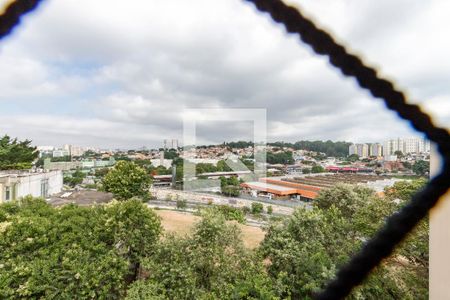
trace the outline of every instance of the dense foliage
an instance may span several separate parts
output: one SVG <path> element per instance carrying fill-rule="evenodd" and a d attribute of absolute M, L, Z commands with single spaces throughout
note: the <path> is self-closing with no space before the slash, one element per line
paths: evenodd
<path fill-rule="evenodd" d="M 374 191 L 364 187 L 341 185 L 321 191 L 312 209 L 297 208 L 292 216 L 270 225 L 263 243 L 255 250 L 245 249 L 236 223 L 225 220 L 240 220 L 243 210 L 212 206 L 201 212 L 202 218 L 190 235 L 161 235 L 160 219 L 138 200 L 116 201 L 103 206 L 81 207 L 70 205 L 58 208 L 51 207 L 43 200 L 29 198 L 0 205 L 0 299 L 30 299 L 159 299 L 309 299 L 329 281 L 340 267 L 382 226 L 386 217 L 400 208 L 426 181 L 420 180 L 410 182 L 402 181 L 385 190 L 384 197 L 377 196 Z M 421 223 L 409 237 L 364 283 L 353 292 L 349 299 L 428 299 L 428 221 Z M 262 205 L 252 207 L 256 214 L 262 212 Z"/>
<path fill-rule="evenodd" d="M 26 198 L 20 201 L 0 205 L 0 299 L 86 299 L 90 298 L 101 299 L 120 299 L 125 293 L 127 281 L 134 278 L 140 259 L 153 251 L 161 230 L 159 218 L 152 211 L 136 200 L 121 202 L 114 202 L 105 206 L 98 206 L 91 208 L 69 205 L 59 208 L 53 208 L 41 199 Z"/>
<path fill-rule="evenodd" d="M 267 143 L 271 146 L 282 147 L 287 147 L 292 148 L 296 150 L 304 150 L 317 152 L 324 153 L 328 156 L 339 157 L 346 157 L 348 154 L 348 150 L 351 143 L 339 141 L 335 142 L 330 140 L 326 141 L 298 141 L 294 143 L 277 142 L 273 143 Z"/>
<path fill-rule="evenodd" d="M 242 149 L 255 146 L 254 145 L 254 143 L 250 141 L 240 141 L 236 142 L 228 142 L 223 144 L 226 146 L 232 148 L 238 149 Z"/>
<path fill-rule="evenodd" d="M 281 148 L 285 147 L 289 148 L 293 148 L 295 150 L 301 150 L 312 151 L 326 154 L 326 156 L 342 157 L 346 157 L 348 154 L 348 150 L 351 143 L 347 142 L 341 141 L 334 142 L 330 140 L 324 141 L 302 141 L 304 140 L 293 143 L 287 142 L 277 142 L 267 143 L 268 146 L 272 146 Z M 255 143 L 248 141 L 240 141 L 236 142 L 231 142 L 225 143 L 222 145 L 232 148 L 242 149 L 244 148 L 253 147 Z"/>
<path fill-rule="evenodd" d="M 0 138 L 0 170 L 19 169 L 30 169 L 34 160 L 38 157 L 38 151 L 36 151 L 36 147 L 31 147 L 31 140 L 19 141 L 18 142 L 17 138 L 13 139 L 6 135 Z"/>
<path fill-rule="evenodd" d="M 102 181 L 104 191 L 113 193 L 116 198 L 120 200 L 128 199 L 134 197 L 147 197 L 151 182 L 151 178 L 144 169 L 132 162 L 124 161 L 118 161 L 116 165 L 105 175 Z"/>
<path fill-rule="evenodd" d="M 235 176 L 232 176 L 228 178 L 221 176 L 220 179 L 221 187 L 221 193 L 228 196 L 237 197 L 240 195 L 241 188 L 239 179 Z"/>
<path fill-rule="evenodd" d="M 245 213 L 242 209 L 235 207 L 227 205 L 215 205 L 211 207 L 208 207 L 208 210 L 212 210 L 212 214 L 213 213 L 222 215 L 225 219 L 225 220 L 232 221 L 236 221 L 240 223 L 245 223 L 246 219 L 245 217 Z"/>
<path fill-rule="evenodd" d="M 294 162 L 293 156 L 291 151 L 287 151 L 283 152 L 279 152 L 275 153 L 270 152 L 266 153 L 266 159 L 267 163 L 272 164 L 293 164 Z"/>
<path fill-rule="evenodd" d="M 418 175 L 423 176 L 427 174 L 429 174 L 430 168 L 430 163 L 426 161 L 420 160 L 416 162 L 415 162 L 413 166 L 412 167 L 413 172 L 417 174 Z"/>
<path fill-rule="evenodd" d="M 263 271 L 263 263 L 243 246 L 239 231 L 235 225 L 227 223 L 221 215 L 214 214 L 210 211 L 205 211 L 202 221 L 196 225 L 192 235 L 187 237 L 181 237 L 169 235 L 161 242 L 155 254 L 144 261 L 143 265 L 147 271 L 147 279 L 134 283 L 129 291 L 127 299 L 132 300 L 142 299 L 146 296 L 150 299 L 275 299 L 275 292 L 272 288 L 268 277 Z"/>
<path fill-rule="evenodd" d="M 286 289 L 281 296 L 296 299 L 309 299 L 333 277 L 337 269 L 349 259 L 361 246 L 363 242 L 370 238 L 384 222 L 385 217 L 399 209 L 409 197 L 423 182 L 407 183 L 403 182 L 390 189 L 385 198 L 378 198 L 371 189 L 341 185 L 327 190 L 321 191 L 312 210 L 297 209 L 292 217 L 279 224 L 271 225 L 261 248 L 261 252 L 271 263 L 267 269 L 273 281 L 282 282 Z M 413 234 L 397 249 L 396 253 L 375 270 L 362 286 L 356 289 L 350 299 L 428 299 L 428 223 L 423 221 Z"/>
<path fill-rule="evenodd" d="M 80 170 L 76 170 L 76 171 L 69 175 L 65 175 L 64 178 L 63 182 L 68 185 L 72 187 L 74 187 L 77 185 L 81 184 L 86 176 L 87 175 Z"/>

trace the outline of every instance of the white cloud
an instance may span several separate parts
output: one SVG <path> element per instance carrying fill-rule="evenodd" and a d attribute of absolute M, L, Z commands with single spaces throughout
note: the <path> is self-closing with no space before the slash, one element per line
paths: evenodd
<path fill-rule="evenodd" d="M 168 1 L 65 0 L 45 2 L 35 14 L 28 15 L 11 37 L 0 43 L 0 106 L 0 130 L 51 144 L 74 143 L 124 147 L 135 145 L 159 146 L 162 139 L 181 138 L 183 108 L 267 108 L 269 140 L 331 139 L 369 141 L 411 134 L 409 127 L 384 108 L 380 101 L 360 90 L 352 79 L 344 78 L 328 64 L 326 58 L 316 56 L 294 36 L 286 35 L 282 27 L 271 22 L 268 16 L 257 13 L 253 6 L 239 1 L 216 0 Z M 446 57 L 450 49 L 450 40 L 442 38 L 449 25 L 446 15 L 450 4 L 443 0 L 425 1 L 352 1 L 296 0 L 290 2 L 300 6 L 322 26 L 331 31 L 355 52 L 360 53 L 370 63 L 381 67 L 381 72 L 394 79 L 400 87 L 409 91 L 410 101 L 423 103 L 426 110 L 432 112 L 441 127 L 450 124 L 448 101 L 450 62 Z M 232 139 L 252 135 L 246 124 L 215 124 L 202 131 L 204 141 Z M 20 110 L 11 108 L 18 101 L 35 104 Z M 47 99 L 53 99 L 51 113 L 47 105 L 35 105 Z"/>

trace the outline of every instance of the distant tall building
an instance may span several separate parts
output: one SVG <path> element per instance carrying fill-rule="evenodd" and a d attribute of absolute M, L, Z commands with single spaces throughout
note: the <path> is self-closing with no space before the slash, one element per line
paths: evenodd
<path fill-rule="evenodd" d="M 381 144 L 378 143 L 374 143 L 370 145 L 369 152 L 369 156 L 381 157 L 383 154 L 383 148 Z"/>
<path fill-rule="evenodd" d="M 355 154 L 362 158 L 365 158 L 369 156 L 369 146 L 366 144 L 353 144 L 349 146 L 349 155 Z"/>
<path fill-rule="evenodd" d="M 65 150 L 61 149 L 63 150 L 59 149 L 61 150 L 55 150 L 52 152 L 52 156 L 55 157 L 61 157 L 68 156 L 70 155 L 69 151 Z"/>
<path fill-rule="evenodd" d="M 403 141 L 399 138 L 395 139 L 388 140 L 384 142 L 383 151 L 383 156 L 387 157 L 388 156 L 392 155 L 397 151 L 404 151 L 403 145 Z"/>
<path fill-rule="evenodd" d="M 383 156 L 393 155 L 396 151 L 400 151 L 404 154 L 413 153 L 419 154 L 420 153 L 425 153 L 430 152 L 430 142 L 422 138 L 409 137 L 411 138 L 407 138 L 401 139 L 400 138 L 388 140 L 384 142 Z"/>
<path fill-rule="evenodd" d="M 171 142 L 171 148 L 176 149 L 178 149 L 178 139 L 172 139 Z"/>
<path fill-rule="evenodd" d="M 84 148 L 77 146 L 66 144 L 63 146 L 63 150 L 70 154 L 67 155 L 74 156 L 81 156 L 86 152 Z"/>

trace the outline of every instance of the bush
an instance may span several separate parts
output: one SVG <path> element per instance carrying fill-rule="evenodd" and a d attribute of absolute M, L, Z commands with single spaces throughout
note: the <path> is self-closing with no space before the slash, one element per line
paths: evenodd
<path fill-rule="evenodd" d="M 245 215 L 243 211 L 241 209 L 226 205 L 218 205 L 220 206 L 216 206 L 217 210 L 224 216 L 226 220 L 234 220 L 240 223 L 245 223 Z"/>
<path fill-rule="evenodd" d="M 263 212 L 263 204 L 256 202 L 252 202 L 251 206 L 251 210 L 252 214 L 259 214 Z"/>
<path fill-rule="evenodd" d="M 0 263 L 1 267 L 0 278 L 0 299 L 122 299 L 126 288 L 126 278 L 133 280 L 139 266 L 138 262 L 142 257 L 151 253 L 159 239 L 161 228 L 159 217 L 151 210 L 138 201 L 112 202 L 103 206 L 87 207 L 79 207 L 75 205 L 68 205 L 58 208 L 54 208 L 41 199 L 34 199 L 27 197 L 22 200 L 0 205 Z"/>
<path fill-rule="evenodd" d="M 148 193 L 151 183 L 151 179 L 145 170 L 132 162 L 120 161 L 104 176 L 102 183 L 105 191 L 113 193 L 116 198 L 120 200 L 125 200 L 134 197 L 142 197 Z"/>
<path fill-rule="evenodd" d="M 248 214 L 252 211 L 251 210 L 249 207 L 245 206 L 244 206 L 240 209 L 242 210 L 244 214 Z"/>
<path fill-rule="evenodd" d="M 97 187 L 97 185 L 95 184 L 86 184 L 83 186 L 87 189 L 96 189 Z"/>
<path fill-rule="evenodd" d="M 267 208 L 267 212 L 268 214 L 272 214 L 273 212 L 273 208 L 270 204 Z"/>
<path fill-rule="evenodd" d="M 187 208 L 187 202 L 186 200 L 182 200 L 180 199 L 176 201 L 176 205 L 177 209 L 179 209 L 183 210 Z"/>

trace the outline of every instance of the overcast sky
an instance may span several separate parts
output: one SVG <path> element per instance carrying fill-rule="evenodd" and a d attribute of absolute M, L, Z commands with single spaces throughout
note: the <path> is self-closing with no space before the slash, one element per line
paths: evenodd
<path fill-rule="evenodd" d="M 183 109 L 208 108 L 267 108 L 267 136 L 269 141 L 288 141 L 326 139 L 360 142 L 382 141 L 389 138 L 415 135 L 407 123 L 396 118 L 395 114 L 384 109 L 380 100 L 370 98 L 367 92 L 360 90 L 352 79 L 344 78 L 321 57 L 317 57 L 295 36 L 287 35 L 282 27 L 273 23 L 268 16 L 259 14 L 252 5 L 239 0 L 124 0 L 47 0 L 33 15 L 28 15 L 12 35 L 0 42 L 0 133 L 30 139 L 37 145 L 56 145 L 69 144 L 107 148 L 161 147 L 163 139 L 182 139 Z M 395 81 L 398 87 L 407 91 L 411 101 L 420 102 L 426 111 L 432 114 L 438 125 L 448 127 L 450 123 L 450 39 L 448 34 L 450 1 L 396 0 L 291 0 L 319 24 L 333 33 L 338 40 L 379 68 L 382 74 Z M 252 122 L 207 121 L 198 123 L 199 144 L 253 138 Z"/>

